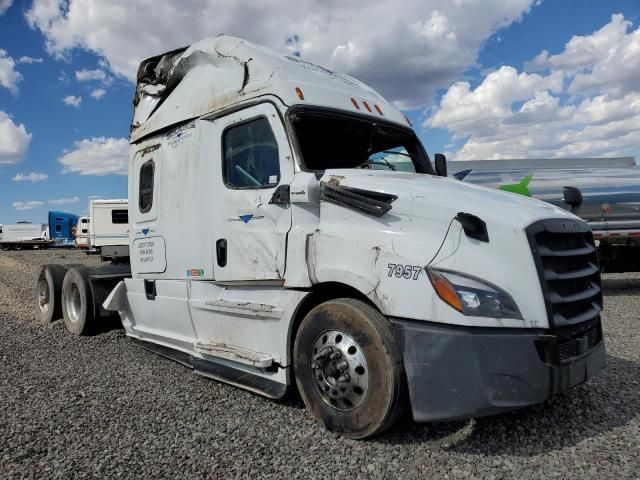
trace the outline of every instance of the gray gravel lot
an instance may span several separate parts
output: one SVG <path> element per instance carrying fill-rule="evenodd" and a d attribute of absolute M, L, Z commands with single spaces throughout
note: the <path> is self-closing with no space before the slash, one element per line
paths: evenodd
<path fill-rule="evenodd" d="M 508 414 L 466 422 L 418 425 L 406 420 L 380 437 L 369 441 L 350 441 L 326 432 L 311 418 L 295 395 L 280 403 L 194 375 L 188 369 L 136 347 L 115 324 L 93 337 L 70 337 L 61 321 L 43 327 L 33 320 L 32 283 L 40 263 L 98 263 L 96 259 L 74 251 L 0 252 L 0 478 L 302 478 L 606 478 L 640 478 L 640 274 L 605 274 L 605 334 L 609 356 L 607 369 L 586 384 L 543 405 Z"/>

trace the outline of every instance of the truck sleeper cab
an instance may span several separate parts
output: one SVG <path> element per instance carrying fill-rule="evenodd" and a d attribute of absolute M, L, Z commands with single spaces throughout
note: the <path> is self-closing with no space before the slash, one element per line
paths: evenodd
<path fill-rule="evenodd" d="M 131 274 L 118 283 L 103 303 L 105 309 L 118 312 L 128 336 L 148 348 L 194 369 L 198 373 L 278 399 L 295 382 L 309 411 L 327 428 L 353 438 L 366 438 L 385 430 L 407 406 L 418 422 L 482 416 L 535 404 L 585 381 L 603 367 L 605 354 L 599 313 L 602 308 L 598 262 L 589 227 L 571 214 L 539 201 L 462 183 L 436 175 L 425 150 L 402 114 L 375 92 L 357 80 L 231 37 L 219 36 L 146 60 L 139 66 L 129 160 L 129 238 Z"/>

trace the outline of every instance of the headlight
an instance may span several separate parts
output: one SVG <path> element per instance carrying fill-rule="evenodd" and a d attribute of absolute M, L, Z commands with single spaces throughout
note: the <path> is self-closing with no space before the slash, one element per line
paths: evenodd
<path fill-rule="evenodd" d="M 514 301 L 508 293 L 496 286 L 472 276 L 445 270 L 426 269 L 428 276 L 439 297 L 451 307 L 468 316 L 474 316 L 496 318 L 507 318 L 522 319 L 522 315 Z"/>

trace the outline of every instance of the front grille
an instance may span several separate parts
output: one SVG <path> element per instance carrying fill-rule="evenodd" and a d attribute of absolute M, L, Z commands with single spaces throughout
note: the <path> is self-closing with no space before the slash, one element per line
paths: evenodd
<path fill-rule="evenodd" d="M 566 361 L 596 346 L 602 339 L 600 315 L 602 308 L 602 297 L 598 258 L 592 234 L 586 223 L 572 220 L 553 219 L 536 222 L 526 229 L 533 256 L 540 279 L 550 325 L 550 334 L 557 337 L 557 353 L 561 361 Z"/>
<path fill-rule="evenodd" d="M 602 339 L 602 331 L 599 317 L 589 321 L 572 326 L 557 328 L 553 330 L 553 334 L 557 336 L 557 345 L 559 360 L 562 362 L 583 354 L 599 344 Z"/>

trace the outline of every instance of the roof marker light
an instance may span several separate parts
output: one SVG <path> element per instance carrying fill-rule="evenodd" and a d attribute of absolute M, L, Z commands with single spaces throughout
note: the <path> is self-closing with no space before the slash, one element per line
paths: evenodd
<path fill-rule="evenodd" d="M 299 87 L 295 87 L 295 91 L 299 99 L 303 101 L 304 99 L 304 95 L 302 91 Z"/>
<path fill-rule="evenodd" d="M 384 116 L 384 115 L 382 111 L 378 105 L 376 104 L 375 103 L 374 107 L 379 114 L 383 116 Z"/>
<path fill-rule="evenodd" d="M 371 108 L 370 107 L 367 102 L 363 100 L 363 104 L 365 107 L 367 111 L 372 112 Z"/>
<path fill-rule="evenodd" d="M 360 110 L 360 108 L 356 100 L 352 97 L 351 100 L 352 104 L 356 107 L 356 109 Z"/>

